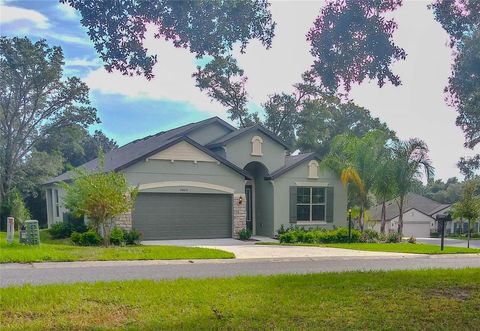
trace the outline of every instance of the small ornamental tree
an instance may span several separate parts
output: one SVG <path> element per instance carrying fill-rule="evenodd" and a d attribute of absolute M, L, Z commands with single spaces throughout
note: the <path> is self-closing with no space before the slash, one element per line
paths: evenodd
<path fill-rule="evenodd" d="M 470 245 L 471 227 L 474 222 L 480 219 L 480 195 L 475 194 L 480 185 L 478 180 L 470 180 L 465 182 L 461 195 L 460 200 L 453 205 L 453 214 L 454 218 L 458 218 L 467 219 L 468 223 L 468 237 L 467 246 L 469 249 Z"/>
<path fill-rule="evenodd" d="M 66 183 L 62 183 L 62 187 L 66 190 L 66 197 L 64 198 L 65 206 L 78 216 L 85 215 L 89 220 L 98 233 L 103 235 L 104 245 L 108 246 L 110 242 L 110 233 L 113 226 L 113 219 L 121 214 L 131 210 L 138 191 L 138 189 L 129 186 L 124 174 L 115 172 L 100 172 L 90 173 L 85 170 L 80 169 L 70 185 Z"/>

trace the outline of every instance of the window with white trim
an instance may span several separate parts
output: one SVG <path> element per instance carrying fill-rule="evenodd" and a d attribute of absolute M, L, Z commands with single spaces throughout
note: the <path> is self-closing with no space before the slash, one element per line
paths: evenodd
<path fill-rule="evenodd" d="M 318 169 L 319 165 L 317 161 L 315 160 L 313 160 L 309 162 L 308 167 L 308 178 L 318 178 Z"/>
<path fill-rule="evenodd" d="M 256 156 L 261 156 L 263 155 L 262 150 L 262 146 L 263 140 L 262 138 L 258 136 L 254 136 L 251 141 L 252 145 L 252 148 L 251 155 Z"/>
<path fill-rule="evenodd" d="M 326 221 L 326 187 L 297 187 L 297 221 L 304 222 L 313 221 Z"/>

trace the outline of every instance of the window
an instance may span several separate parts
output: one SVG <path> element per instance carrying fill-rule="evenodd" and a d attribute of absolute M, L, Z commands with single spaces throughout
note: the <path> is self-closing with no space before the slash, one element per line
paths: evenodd
<path fill-rule="evenodd" d="M 55 195 L 55 201 L 56 213 L 56 217 L 60 217 L 59 202 L 59 197 L 58 190 L 55 189 L 54 191 Z"/>
<path fill-rule="evenodd" d="M 308 167 L 308 178 L 318 178 L 318 168 L 319 166 L 317 161 L 315 160 L 313 160 L 309 162 Z"/>
<path fill-rule="evenodd" d="M 262 146 L 263 140 L 262 138 L 258 136 L 254 136 L 251 141 L 252 143 L 252 150 L 251 155 L 254 156 L 261 156 L 263 155 L 262 150 Z"/>
<path fill-rule="evenodd" d="M 323 187 L 297 187 L 297 221 L 326 221 L 326 189 Z"/>

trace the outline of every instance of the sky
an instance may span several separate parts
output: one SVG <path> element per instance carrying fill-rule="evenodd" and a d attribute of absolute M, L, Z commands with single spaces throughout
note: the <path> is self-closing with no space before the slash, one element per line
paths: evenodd
<path fill-rule="evenodd" d="M 102 123 L 97 126 L 121 145 L 138 138 L 181 125 L 213 116 L 218 116 L 228 121 L 226 110 L 199 90 L 191 76 L 199 61 L 185 49 L 176 49 L 169 43 L 156 39 L 150 33 L 145 42 L 150 54 L 158 54 L 158 62 L 154 68 L 155 78 L 149 81 L 142 77 L 129 77 L 116 73 L 106 73 L 80 21 L 80 15 L 72 8 L 55 0 L 10 1 L 0 0 L 0 35 L 5 36 L 27 36 L 34 40 L 45 38 L 50 45 L 62 46 L 65 56 L 65 76 L 79 76 L 90 88 L 90 98 L 97 111 Z M 436 171 L 435 177 L 445 179 L 455 176 L 461 177 L 456 166 L 459 157 L 477 154 L 480 148 L 472 151 L 463 147 L 464 139 L 462 131 L 455 124 L 456 112 L 445 103 L 443 89 L 447 85 L 452 59 L 451 51 L 447 44 L 448 36 L 427 8 L 429 1 L 417 0 L 404 0 L 404 5 L 392 15 L 399 25 L 394 37 L 396 44 L 405 49 L 408 55 L 406 60 L 394 64 L 393 71 L 400 75 L 403 84 L 399 87 L 389 85 L 379 88 L 375 82 L 365 82 L 353 88 L 349 96 L 358 104 L 370 110 L 372 114 L 384 121 L 403 139 L 418 137 L 426 141 L 430 149 L 430 156 Z M 258 111 L 271 93 L 292 91 L 292 85 L 300 81 L 301 74 L 309 68 L 313 62 L 305 36 L 323 5 L 323 1 L 293 1 L 272 1 L 271 12 L 277 25 L 272 46 L 268 51 L 256 40 L 251 41 L 244 55 L 235 47 L 233 54 L 248 77 L 247 89 L 250 99 L 249 107 Z"/>

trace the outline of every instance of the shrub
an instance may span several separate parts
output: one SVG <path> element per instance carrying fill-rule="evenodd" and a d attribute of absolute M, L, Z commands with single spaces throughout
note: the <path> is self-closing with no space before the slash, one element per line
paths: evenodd
<path fill-rule="evenodd" d="M 340 228 L 333 230 L 327 231 L 324 229 L 317 229 L 307 230 L 300 228 L 292 228 L 287 231 L 279 236 L 280 243 L 318 243 L 316 244 L 325 243 L 344 243 L 349 242 L 348 229 L 344 228 Z M 358 230 L 352 229 L 351 234 L 351 242 L 358 242 L 360 238 L 360 233 Z"/>
<path fill-rule="evenodd" d="M 401 242 L 401 236 L 396 232 L 390 232 L 386 237 L 385 242 L 388 243 L 397 243 Z"/>
<path fill-rule="evenodd" d="M 379 242 L 380 236 L 380 234 L 374 230 L 372 229 L 366 229 L 361 235 L 359 241 L 363 243 L 375 243 Z"/>
<path fill-rule="evenodd" d="M 64 214 L 64 222 L 68 224 L 69 224 L 70 228 L 71 228 L 71 232 L 77 232 L 82 233 L 87 231 L 88 229 L 84 221 L 84 216 L 76 217 L 71 213 L 68 213 Z"/>
<path fill-rule="evenodd" d="M 102 242 L 102 238 L 93 230 L 87 230 L 89 231 L 83 233 L 75 232 L 72 233 L 71 238 L 72 242 L 76 245 L 83 246 L 97 246 Z"/>
<path fill-rule="evenodd" d="M 141 233 L 135 229 L 133 229 L 129 231 L 127 230 L 123 230 L 123 233 L 126 245 L 137 245 L 140 243 L 141 237 Z"/>
<path fill-rule="evenodd" d="M 48 230 L 49 233 L 53 239 L 62 239 L 67 238 L 71 236 L 72 232 L 71 226 L 67 223 L 63 222 L 59 222 L 52 225 Z"/>
<path fill-rule="evenodd" d="M 439 232 L 431 232 L 430 235 L 430 237 L 435 238 L 441 237 L 440 236 Z"/>
<path fill-rule="evenodd" d="M 245 228 L 239 231 L 239 238 L 242 240 L 246 240 L 250 239 L 252 235 L 252 231 L 249 229 Z"/>
<path fill-rule="evenodd" d="M 282 224 L 280 228 L 280 229 L 277 230 L 277 232 L 278 236 L 279 236 L 287 232 L 288 230 L 289 229 L 285 229 L 284 225 Z"/>
<path fill-rule="evenodd" d="M 416 238 L 413 236 L 412 236 L 408 239 L 408 243 L 415 244 L 416 244 Z"/>
<path fill-rule="evenodd" d="M 49 233 L 53 239 L 62 239 L 67 238 L 71 236 L 73 232 L 83 233 L 87 231 L 88 229 L 84 222 L 83 216 L 81 217 L 75 217 L 71 213 L 65 214 L 63 222 L 56 223 L 52 225 L 49 229 Z"/>
<path fill-rule="evenodd" d="M 110 236 L 110 243 L 118 246 L 127 244 L 125 242 L 124 233 L 122 229 L 118 227 L 114 227 L 111 231 Z"/>
<path fill-rule="evenodd" d="M 472 233 L 471 236 L 471 238 L 480 238 L 480 233 Z"/>

